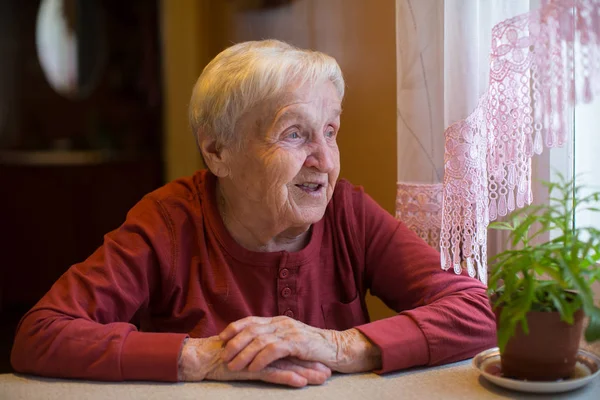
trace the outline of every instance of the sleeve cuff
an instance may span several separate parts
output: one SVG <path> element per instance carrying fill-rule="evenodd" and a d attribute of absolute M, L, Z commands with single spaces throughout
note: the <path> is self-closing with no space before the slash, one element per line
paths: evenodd
<path fill-rule="evenodd" d="M 178 365 L 179 357 L 183 342 L 188 336 L 184 334 L 166 333 L 131 332 L 125 340 L 121 352 L 121 375 L 124 380 L 159 381 L 178 382 Z"/>
<path fill-rule="evenodd" d="M 428 364 L 429 360 L 429 349 L 427 341 L 423 333 L 416 323 L 409 316 L 403 315 L 399 315 L 355 327 L 361 332 L 379 348 L 381 352 L 382 362 L 382 368 L 373 372 L 380 374 Z"/>

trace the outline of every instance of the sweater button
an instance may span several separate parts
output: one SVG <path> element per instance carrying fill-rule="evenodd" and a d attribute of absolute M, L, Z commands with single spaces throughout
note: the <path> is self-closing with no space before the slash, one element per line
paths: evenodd
<path fill-rule="evenodd" d="M 289 275 L 289 271 L 286 267 L 279 272 L 279 275 L 280 279 L 286 279 Z"/>
<path fill-rule="evenodd" d="M 292 292 L 290 288 L 289 287 L 285 287 L 281 292 L 282 297 L 286 298 L 290 296 Z"/>
<path fill-rule="evenodd" d="M 289 309 L 284 312 L 284 315 L 290 318 L 294 318 L 294 312 L 290 309 Z"/>

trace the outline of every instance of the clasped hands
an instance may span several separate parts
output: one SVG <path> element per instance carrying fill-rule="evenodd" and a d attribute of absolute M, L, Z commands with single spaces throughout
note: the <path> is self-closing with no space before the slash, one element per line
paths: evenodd
<path fill-rule="evenodd" d="M 189 381 L 208 380 L 257 380 L 296 387 L 302 387 L 308 384 L 323 384 L 331 375 L 332 371 L 345 372 L 357 372 L 370 370 L 381 367 L 381 357 L 379 349 L 356 329 L 338 331 L 315 328 L 288 317 L 280 316 L 272 318 L 248 317 L 232 323 L 217 336 L 204 339 L 188 339 L 184 345 L 180 361 L 180 379 Z"/>

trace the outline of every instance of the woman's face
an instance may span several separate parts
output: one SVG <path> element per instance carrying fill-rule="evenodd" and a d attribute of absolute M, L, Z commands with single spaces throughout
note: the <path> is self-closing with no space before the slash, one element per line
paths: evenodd
<path fill-rule="evenodd" d="M 332 196 L 340 168 L 339 150 L 337 144 L 337 135 L 340 125 L 341 102 L 334 85 L 329 81 L 320 84 L 292 87 L 285 95 L 257 107 L 242 117 L 236 126 L 236 135 L 244 139 L 240 150 L 232 150 L 228 159 L 229 177 L 226 190 L 237 197 L 228 201 L 242 207 L 264 221 L 271 221 L 284 229 L 295 227 L 306 227 L 322 218 L 328 203 Z"/>

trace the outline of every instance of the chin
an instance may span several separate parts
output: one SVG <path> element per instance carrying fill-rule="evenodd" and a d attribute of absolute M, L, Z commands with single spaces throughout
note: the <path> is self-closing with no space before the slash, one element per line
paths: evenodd
<path fill-rule="evenodd" d="M 301 211 L 297 219 L 300 225 L 311 225 L 316 223 L 320 221 L 323 217 L 325 213 L 325 207 L 321 210 L 316 210 L 313 208 L 305 211 Z"/>

